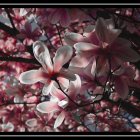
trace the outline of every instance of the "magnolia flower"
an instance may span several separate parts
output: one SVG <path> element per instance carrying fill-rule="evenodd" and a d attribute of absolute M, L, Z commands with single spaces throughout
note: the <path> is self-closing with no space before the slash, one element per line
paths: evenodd
<path fill-rule="evenodd" d="M 73 9 L 69 8 L 48 8 L 47 11 L 49 12 L 48 16 L 48 20 L 53 24 L 57 24 L 58 22 L 62 25 L 60 26 L 66 27 L 73 21 L 78 19 L 78 20 L 82 21 L 83 20 L 89 19 L 89 16 L 88 16 L 83 12 L 77 8 L 71 8 Z"/>
<path fill-rule="evenodd" d="M 19 77 L 20 82 L 24 84 L 34 84 L 38 82 L 41 82 L 45 84 L 45 85 L 42 92 L 43 92 L 44 95 L 48 95 L 50 93 L 53 86 L 57 85 L 58 84 L 54 81 L 58 80 L 61 86 L 62 85 L 64 87 L 68 87 L 69 81 L 70 80 L 75 80 L 75 75 L 68 70 L 69 69 L 64 69 L 62 66 L 67 63 L 70 59 L 73 53 L 73 51 L 71 47 L 69 46 L 64 46 L 58 49 L 52 61 L 50 55 L 48 48 L 41 42 L 38 41 L 33 44 L 33 50 L 35 58 L 39 61 L 42 66 L 43 67 L 37 70 L 33 70 L 27 71 L 22 73 Z"/>
<path fill-rule="evenodd" d="M 50 101 L 44 102 L 41 103 L 37 105 L 37 110 L 42 113 L 51 113 L 51 117 L 52 115 L 52 113 L 59 112 L 61 112 L 57 117 L 54 124 L 54 128 L 56 128 L 60 126 L 64 120 L 67 115 L 66 109 L 71 106 L 73 106 L 73 105 L 66 95 L 60 90 L 58 88 L 54 87 L 53 88 L 53 89 L 51 93 L 52 96 Z M 70 84 L 68 92 L 66 93 L 73 101 L 77 98 L 76 97 L 80 90 L 81 86 L 81 81 L 79 76 L 77 75 L 76 74 L 76 79 L 75 81 L 71 81 Z"/>
<path fill-rule="evenodd" d="M 135 75 L 135 70 L 129 65 L 124 65 L 124 67 L 122 67 L 113 73 L 113 77 L 114 85 L 116 91 L 119 95 L 121 97 L 119 98 L 126 99 L 129 93 L 129 86 L 135 87 L 139 87 L 139 85 L 134 81 Z"/>
<path fill-rule="evenodd" d="M 87 32 L 82 35 L 75 33 L 67 33 L 65 37 L 65 41 L 70 45 L 74 45 L 74 47 L 76 51 L 76 55 L 72 60 L 70 64 L 70 66 L 77 67 L 85 67 L 89 64 L 90 60 L 94 59 L 98 57 L 98 61 L 96 66 L 98 70 L 98 71 L 102 71 L 106 69 L 109 69 L 109 66 L 108 59 L 110 59 L 111 67 L 115 68 L 122 64 L 124 61 L 129 62 L 136 62 L 140 60 L 140 56 L 131 48 L 131 44 L 128 40 L 118 37 L 120 35 L 121 31 L 120 29 L 115 29 L 114 26 L 112 19 L 104 20 L 103 18 L 99 18 L 96 23 L 95 27 L 91 26 L 85 30 Z"/>
<path fill-rule="evenodd" d="M 22 27 L 21 25 L 22 28 L 20 30 L 20 34 L 17 35 L 18 38 L 24 39 L 23 43 L 29 46 L 29 45 L 33 45 L 31 44 L 38 39 L 41 35 L 41 31 L 38 27 L 34 27 L 36 26 L 27 21 Z"/>

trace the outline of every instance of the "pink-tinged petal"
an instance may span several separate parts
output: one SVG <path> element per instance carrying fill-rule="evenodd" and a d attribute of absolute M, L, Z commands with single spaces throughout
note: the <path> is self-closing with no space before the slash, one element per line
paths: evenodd
<path fill-rule="evenodd" d="M 45 85 L 42 90 L 42 94 L 45 95 L 49 95 L 49 92 L 50 94 L 54 86 L 54 84 L 52 80 L 50 83 Z"/>
<path fill-rule="evenodd" d="M 34 84 L 40 81 L 45 80 L 45 78 L 49 78 L 46 76 L 48 75 L 39 70 L 31 70 L 29 71 L 28 71 L 21 73 L 19 77 L 19 81 L 23 84 Z"/>
<path fill-rule="evenodd" d="M 48 49 L 45 45 L 45 44 L 39 41 L 37 41 L 33 43 L 33 50 L 35 58 L 41 63 L 44 69 L 48 72 L 52 72 L 53 70 L 52 62 L 51 59 L 50 54 Z"/>
<path fill-rule="evenodd" d="M 120 38 L 118 38 L 118 40 L 117 38 L 115 42 L 114 40 L 114 42 L 111 46 L 112 53 L 111 51 L 111 53 L 115 55 L 115 56 L 120 58 L 121 59 L 125 61 L 132 62 L 136 62 L 140 60 L 140 55 L 135 51 L 131 48 L 131 44 L 128 40 Z"/>
<path fill-rule="evenodd" d="M 104 76 L 108 74 L 109 70 L 109 66 L 108 59 L 107 59 L 104 57 L 100 56 L 98 59 L 98 60 L 96 64 L 96 76 Z"/>
<path fill-rule="evenodd" d="M 48 17 L 48 19 L 52 24 L 56 24 L 60 19 L 62 15 L 61 14 L 61 9 L 51 9 L 51 11 Z"/>
<path fill-rule="evenodd" d="M 83 36 L 84 36 L 91 42 L 89 43 L 93 43 L 95 45 L 99 46 L 100 42 L 96 34 L 95 30 L 95 26 L 91 25 L 90 25 L 85 28 Z"/>
<path fill-rule="evenodd" d="M 63 9 L 63 11 L 61 11 L 61 13 L 60 24 L 64 27 L 66 27 L 70 24 L 71 20 L 67 9 Z"/>
<path fill-rule="evenodd" d="M 96 70 L 96 60 L 94 59 L 92 64 L 91 71 L 92 76 L 94 76 L 95 78 Z"/>
<path fill-rule="evenodd" d="M 82 42 L 74 44 L 74 48 L 75 48 L 77 53 L 83 52 L 86 51 L 92 51 L 99 48 L 99 47 L 90 43 L 87 43 Z"/>
<path fill-rule="evenodd" d="M 25 16 L 28 12 L 29 11 L 24 8 L 20 8 L 20 12 L 19 15 L 21 16 Z"/>
<path fill-rule="evenodd" d="M 57 72 L 55 73 L 59 72 L 63 65 L 67 63 L 70 59 L 72 57 L 73 51 L 72 47 L 68 46 L 62 46 L 64 47 L 60 47 L 57 51 L 54 58 L 54 72 Z"/>
<path fill-rule="evenodd" d="M 61 77 L 58 77 L 57 80 L 58 80 L 60 84 L 62 89 L 65 90 L 63 89 L 68 89 L 69 85 L 69 80 L 65 78 Z"/>
<path fill-rule="evenodd" d="M 121 32 L 121 30 L 119 29 L 113 29 L 113 26 L 109 20 L 107 21 L 102 18 L 98 18 L 97 22 L 96 23 L 95 29 L 97 36 L 98 37 L 100 41 L 110 44 L 118 37 Z"/>
<path fill-rule="evenodd" d="M 37 126 L 37 119 L 34 118 L 32 119 L 27 120 L 25 124 L 30 127 L 34 127 Z"/>
<path fill-rule="evenodd" d="M 54 125 L 54 129 L 55 128 L 59 127 L 63 122 L 65 118 L 65 112 L 63 110 L 59 115 L 55 121 Z"/>
<path fill-rule="evenodd" d="M 58 101 L 58 106 L 64 109 L 68 106 L 69 102 L 68 98 L 63 99 L 65 100 Z"/>
<path fill-rule="evenodd" d="M 93 59 L 93 54 L 90 50 L 90 52 L 86 52 L 77 54 L 74 58 L 73 56 L 73 59 L 71 61 L 69 66 L 76 67 L 84 68 L 85 67 L 89 64 L 90 60 Z"/>
<path fill-rule="evenodd" d="M 53 112 L 51 113 L 49 113 L 48 116 L 47 121 L 49 121 L 53 118 L 54 114 Z"/>
<path fill-rule="evenodd" d="M 49 102 L 43 102 L 37 105 L 36 109 L 38 109 L 36 110 L 42 113 L 50 113 L 55 112 L 59 110 L 60 110 L 60 108 L 57 103 L 58 102 L 51 102 L 47 101 Z"/>
<path fill-rule="evenodd" d="M 76 97 L 79 92 L 80 94 L 81 84 L 81 80 L 79 75 L 75 74 L 76 78 L 76 80 L 75 81 L 71 81 L 70 84 L 68 92 L 69 97 L 71 97 L 71 99 L 75 100 Z"/>
<path fill-rule="evenodd" d="M 65 94 L 60 90 L 56 87 L 54 85 L 51 93 L 51 95 L 59 99 L 60 101 L 66 98 Z"/>
<path fill-rule="evenodd" d="M 72 83 L 74 87 L 75 88 L 71 90 L 74 90 L 75 94 L 79 92 L 81 88 L 81 79 L 79 75 L 75 74 L 76 79 L 75 80 L 70 82 L 70 87 Z"/>
<path fill-rule="evenodd" d="M 64 39 L 67 44 L 72 46 L 77 43 L 80 42 L 87 42 L 87 39 L 80 34 L 71 32 L 67 32 L 69 33 L 66 33 Z"/>
<path fill-rule="evenodd" d="M 60 77 L 63 77 L 67 79 L 72 81 L 76 79 L 76 77 L 73 72 L 68 69 L 67 70 L 61 69 L 60 71 L 60 75 L 59 73 Z"/>
<path fill-rule="evenodd" d="M 126 99 L 129 93 L 129 90 L 128 85 L 126 80 L 122 78 L 116 78 L 115 81 L 115 89 L 118 94 L 119 94 L 120 98 L 125 99 Z"/>

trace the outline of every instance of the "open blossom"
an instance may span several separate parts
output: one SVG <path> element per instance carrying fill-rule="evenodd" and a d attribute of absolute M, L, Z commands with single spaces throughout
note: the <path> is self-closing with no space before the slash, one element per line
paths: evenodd
<path fill-rule="evenodd" d="M 135 75 L 135 70 L 131 67 L 133 66 L 127 65 L 123 65 L 125 66 L 119 69 L 115 72 L 114 73 L 113 78 L 114 82 L 114 86 L 117 93 L 119 94 L 120 98 L 125 99 L 126 99 L 129 93 L 129 86 L 134 87 L 140 88 L 138 87 L 140 87 L 139 84 L 136 83 L 136 81 L 134 81 Z"/>
<path fill-rule="evenodd" d="M 86 15 L 85 14 L 85 13 L 81 11 L 77 8 L 71 8 L 73 9 L 65 8 L 48 8 L 47 10 L 49 14 L 48 15 L 48 20 L 53 24 L 57 24 L 58 22 L 62 25 L 60 26 L 67 27 L 69 25 L 70 25 L 71 22 L 78 19 L 81 20 L 85 20 L 90 18 Z"/>
<path fill-rule="evenodd" d="M 57 117 L 55 121 L 54 128 L 56 128 L 61 125 L 67 115 L 67 109 L 71 108 L 73 106 L 73 102 L 72 104 L 71 102 L 68 98 L 62 91 L 55 87 L 54 86 L 51 93 L 52 97 L 51 100 L 46 102 L 43 102 L 37 105 L 37 110 L 42 113 L 50 113 L 51 117 L 52 115 L 52 113 L 59 112 L 61 113 L 57 116 Z M 75 101 L 76 97 L 80 90 L 81 86 L 81 81 L 79 76 L 77 75 L 76 74 L 76 79 L 75 81 L 71 81 L 68 91 L 66 94 L 74 101 Z"/>
<path fill-rule="evenodd" d="M 121 31 L 120 29 L 115 29 L 114 26 L 112 19 L 105 20 L 101 18 L 100 17 L 97 21 L 94 30 L 92 26 L 90 26 L 87 33 L 83 33 L 85 34 L 83 36 L 79 34 L 75 33 L 70 33 L 66 34 L 65 41 L 70 45 L 74 45 L 74 47 L 76 51 L 76 55 L 72 60 L 70 66 L 77 67 L 85 67 L 89 64 L 89 60 L 91 60 L 97 58 L 98 58 L 97 66 L 96 66 L 99 71 L 104 70 L 105 68 L 109 69 L 109 58 L 110 60 L 111 66 L 112 68 L 116 68 L 124 62 L 124 61 L 129 62 L 136 62 L 140 60 L 140 56 L 131 48 L 131 44 L 128 40 L 118 37 L 120 35 Z"/>
<path fill-rule="evenodd" d="M 41 30 L 37 27 L 33 27 L 33 25 L 27 21 L 22 27 L 24 27 L 20 29 L 20 34 L 19 34 L 16 36 L 22 39 L 24 38 L 23 44 L 24 43 L 26 45 L 31 45 L 34 41 L 38 40 L 38 39 L 41 35 Z"/>
<path fill-rule="evenodd" d="M 26 84 L 33 84 L 39 82 L 41 82 L 45 84 L 44 88 L 43 89 L 43 94 L 47 95 L 48 94 L 50 93 L 53 86 L 57 85 L 58 84 L 54 81 L 58 80 L 60 84 L 64 86 L 64 87 L 68 87 L 69 81 L 70 80 L 75 80 L 75 75 L 67 69 L 64 69 L 62 66 L 67 63 L 70 59 L 73 53 L 72 48 L 69 46 L 63 46 L 58 49 L 52 61 L 50 55 L 48 48 L 41 42 L 38 41 L 33 44 L 33 50 L 35 58 L 39 61 L 42 66 L 43 67 L 37 70 L 32 70 L 24 72 L 20 75 L 19 79 L 21 83 Z"/>

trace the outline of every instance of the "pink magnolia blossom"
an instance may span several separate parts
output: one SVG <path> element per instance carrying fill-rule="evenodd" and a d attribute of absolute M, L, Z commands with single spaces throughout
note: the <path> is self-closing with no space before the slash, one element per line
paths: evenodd
<path fill-rule="evenodd" d="M 135 70 L 129 65 L 125 65 L 123 66 L 125 67 L 121 68 L 115 72 L 114 73 L 114 84 L 116 92 L 119 94 L 120 98 L 125 99 L 126 99 L 129 93 L 129 86 L 134 87 L 140 88 L 138 87 L 140 87 L 139 84 L 136 83 L 136 81 L 134 81 L 135 75 Z"/>
<path fill-rule="evenodd" d="M 60 90 L 58 88 L 54 87 L 53 88 L 53 89 L 51 93 L 52 97 L 50 101 L 46 102 L 43 102 L 37 105 L 37 110 L 42 113 L 50 113 L 61 112 L 58 116 L 55 121 L 54 128 L 56 128 L 60 126 L 64 120 L 67 115 L 67 109 L 69 109 L 71 105 L 72 107 L 73 105 L 66 95 Z M 66 94 L 74 101 L 75 101 L 76 97 L 80 90 L 81 86 L 81 81 L 79 76 L 77 75 L 76 74 L 76 79 L 75 81 L 71 81 L 69 88 L 69 90 Z"/>
<path fill-rule="evenodd" d="M 20 34 L 17 35 L 18 38 L 24 39 L 23 43 L 26 45 L 30 45 L 28 46 L 32 45 L 32 43 L 38 39 L 41 35 L 41 30 L 37 27 L 33 28 L 33 26 L 31 25 L 32 24 L 27 21 L 24 25 L 23 28 L 20 29 Z"/>
<path fill-rule="evenodd" d="M 86 20 L 88 17 L 88 19 L 90 18 L 86 15 L 85 14 L 85 13 L 81 11 L 77 8 L 71 8 L 73 9 L 65 8 L 48 8 L 48 12 L 49 12 L 48 16 L 48 20 L 53 24 L 57 24 L 58 22 L 62 25 L 60 26 L 67 27 L 69 25 L 70 25 L 71 22 L 78 19 L 82 20 Z"/>
<path fill-rule="evenodd" d="M 116 68 L 124 62 L 124 61 L 129 62 L 136 62 L 140 60 L 140 56 L 131 48 L 131 44 L 128 40 L 118 37 L 120 35 L 121 31 L 120 29 L 115 29 L 114 26 L 112 19 L 105 20 L 101 18 L 99 18 L 96 23 L 95 28 L 92 27 L 94 26 L 90 26 L 87 30 L 87 33 L 84 33 L 84 36 L 81 35 L 76 33 L 67 33 L 65 39 L 66 42 L 71 45 L 74 45 L 74 47 L 76 51 L 76 55 L 72 60 L 70 66 L 77 67 L 85 67 L 89 64 L 90 60 L 94 59 L 98 57 L 97 67 L 98 71 L 106 70 L 105 69 L 105 68 L 109 69 L 109 65 L 108 61 L 110 58 L 112 68 Z"/>
<path fill-rule="evenodd" d="M 11 11 L 12 14 L 11 15 L 14 21 L 16 27 L 19 28 L 20 28 L 21 25 L 25 24 L 26 20 L 26 17 L 25 17 L 29 10 L 28 8 L 28 10 L 24 8 L 13 8 L 13 11 Z"/>
<path fill-rule="evenodd" d="M 64 46 L 59 48 L 56 52 L 55 56 L 52 62 L 48 48 L 41 42 L 38 41 L 33 44 L 33 50 L 35 58 L 39 61 L 42 66 L 43 67 L 38 70 L 32 70 L 24 72 L 20 75 L 19 79 L 21 83 L 26 84 L 34 84 L 38 82 L 41 82 L 45 84 L 45 85 L 42 92 L 43 92 L 44 95 L 48 95 L 51 91 L 53 87 L 54 86 L 58 84 L 54 81 L 57 80 L 58 80 L 60 84 L 64 86 L 64 87 L 68 87 L 69 81 L 67 80 L 75 80 L 75 76 L 72 72 L 67 69 L 62 68 L 63 65 L 67 63 L 70 59 L 73 53 L 72 48 L 69 46 Z"/>

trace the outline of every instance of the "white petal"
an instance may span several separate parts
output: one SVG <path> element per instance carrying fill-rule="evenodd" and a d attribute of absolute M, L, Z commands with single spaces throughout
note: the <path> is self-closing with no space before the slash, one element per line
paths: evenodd
<path fill-rule="evenodd" d="M 83 51 L 91 51 L 99 47 L 90 43 L 79 42 L 81 43 L 76 43 L 74 46 L 74 47 L 78 53 L 82 52 Z"/>
<path fill-rule="evenodd" d="M 30 127 L 34 127 L 37 126 L 37 121 L 34 117 L 33 119 L 30 119 L 26 121 L 26 125 Z"/>
<path fill-rule="evenodd" d="M 60 109 L 58 105 L 57 106 L 57 102 L 51 102 L 47 101 L 49 102 L 43 102 L 37 105 L 36 109 L 38 109 L 36 110 L 42 113 L 50 113 L 58 111 Z"/>
<path fill-rule="evenodd" d="M 85 40 L 86 40 L 81 34 L 70 32 L 72 33 L 66 33 L 64 38 L 66 43 L 69 45 L 73 46 L 75 43 L 81 42 Z"/>
<path fill-rule="evenodd" d="M 64 47 L 60 47 L 57 51 L 54 58 L 54 70 L 55 72 L 59 72 L 63 65 L 67 63 L 70 59 L 72 57 L 73 51 L 72 47 L 68 46 L 62 46 Z"/>
<path fill-rule="evenodd" d="M 34 84 L 40 81 L 45 80 L 45 77 L 43 76 L 43 72 L 39 70 L 29 70 L 31 71 L 27 71 L 20 74 L 19 79 L 22 84 Z"/>
<path fill-rule="evenodd" d="M 81 80 L 79 75 L 75 74 L 76 78 L 75 81 L 71 81 L 70 84 L 73 84 L 75 88 L 75 94 L 79 92 L 81 87 Z"/>
<path fill-rule="evenodd" d="M 71 61 L 69 66 L 75 67 L 84 68 L 90 63 L 91 59 L 93 59 L 93 54 L 90 52 L 86 53 L 88 54 L 82 53 L 78 54 L 74 57 L 73 58 Z"/>
<path fill-rule="evenodd" d="M 51 81 L 47 86 L 47 84 L 43 87 L 42 92 L 43 95 L 49 95 L 49 92 L 50 94 L 54 85 L 53 81 Z"/>
<path fill-rule="evenodd" d="M 35 41 L 37 42 L 33 43 L 33 50 L 35 58 L 40 62 L 45 70 L 49 72 L 53 71 L 53 68 L 51 59 L 49 51 L 45 44 L 39 41 Z"/>
<path fill-rule="evenodd" d="M 3 128 L 5 132 L 13 132 L 14 128 L 14 125 L 12 123 L 8 122 L 7 124 L 3 124 L 2 127 Z"/>
<path fill-rule="evenodd" d="M 57 80 L 59 81 L 60 85 L 63 90 L 68 89 L 69 85 L 69 80 L 65 78 L 61 77 L 58 77 Z"/>
<path fill-rule="evenodd" d="M 60 126 L 64 120 L 65 118 L 65 112 L 63 110 L 59 115 L 55 121 L 54 128 L 56 128 Z"/>

